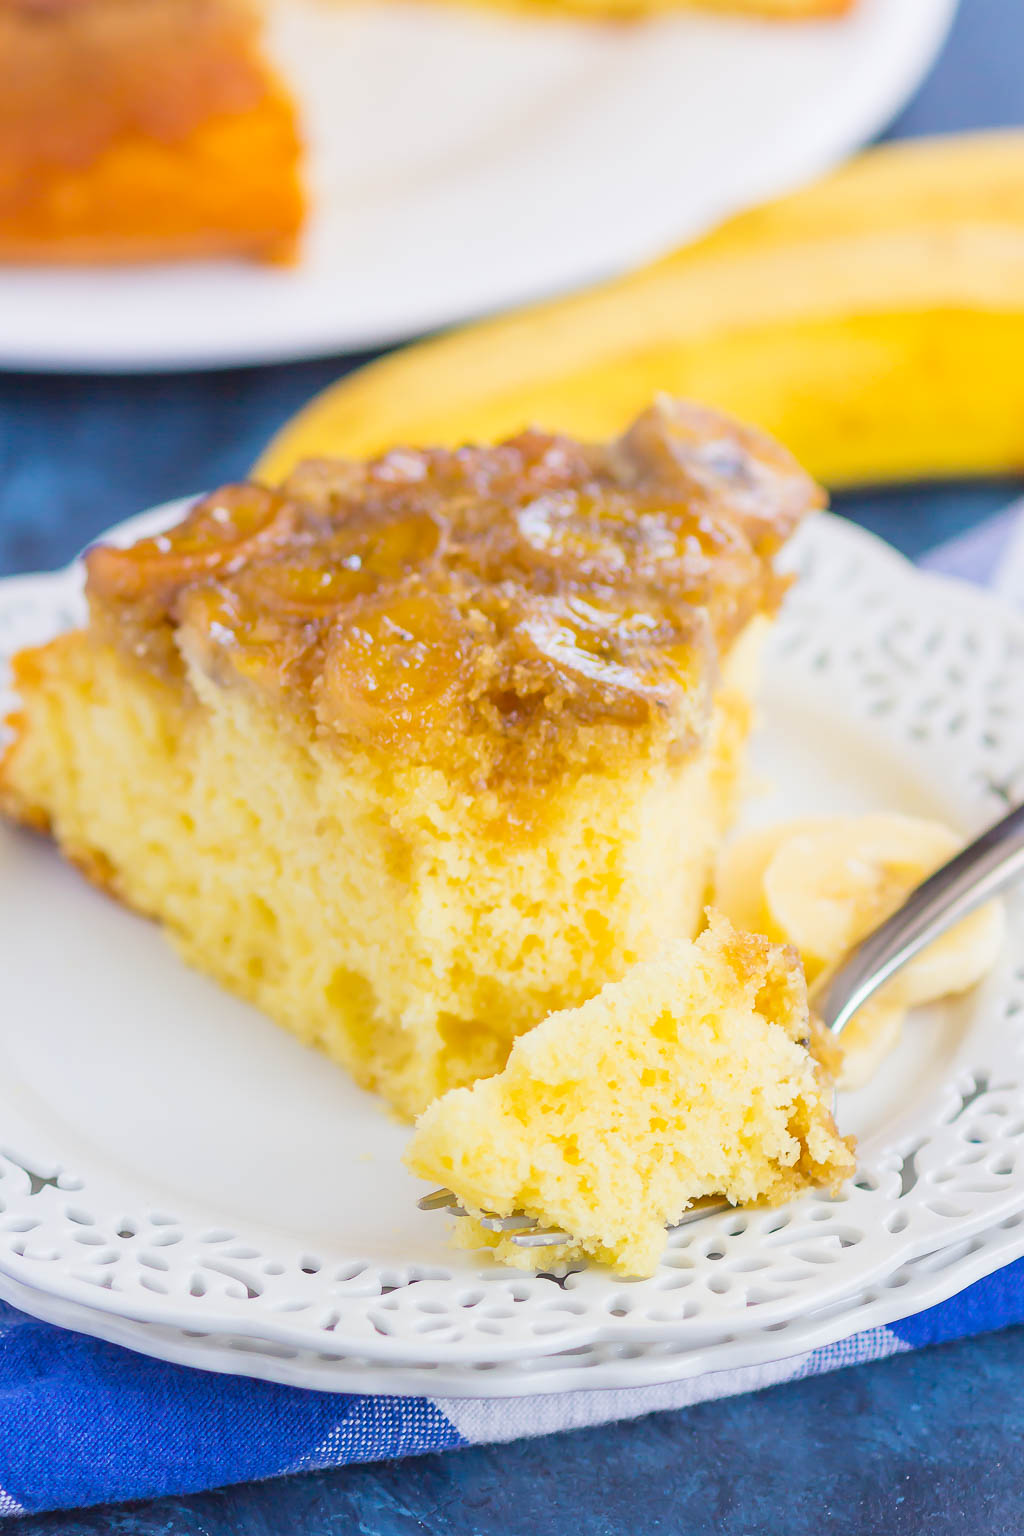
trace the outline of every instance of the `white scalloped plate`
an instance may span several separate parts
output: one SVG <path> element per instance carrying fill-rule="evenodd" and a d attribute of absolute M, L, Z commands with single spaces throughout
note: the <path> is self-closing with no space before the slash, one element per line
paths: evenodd
<path fill-rule="evenodd" d="M 877 1084 L 843 1101 L 840 1119 L 860 1136 L 860 1176 L 838 1201 L 812 1195 L 780 1211 L 739 1212 L 672 1234 L 665 1261 L 651 1280 L 623 1283 L 594 1266 L 559 1281 L 506 1272 L 446 1245 L 443 1219 L 416 1211 L 417 1186 L 399 1163 L 406 1132 L 322 1059 L 179 963 L 154 929 L 91 890 L 40 841 L 9 830 L 0 833 L 0 933 L 3 937 L 3 1002 L 0 1025 L 0 1292 L 31 1296 L 30 1308 L 192 1363 L 330 1388 L 499 1395 L 655 1380 L 785 1355 L 937 1300 L 1024 1250 L 1024 966 L 1024 902 L 1010 902 L 1011 942 L 997 971 L 970 998 L 916 1015 Z M 804 576 L 788 602 L 768 669 L 757 762 L 774 787 L 753 809 L 758 820 L 802 809 L 887 807 L 945 816 L 969 832 L 998 813 L 1024 766 L 1024 620 L 971 589 L 920 574 L 872 537 L 826 516 L 804 531 L 794 552 Z M 41 638 L 73 620 L 80 604 L 78 571 L 0 583 L 0 650 Z M 176 515 L 171 507 L 132 524 L 123 536 Z"/>
<path fill-rule="evenodd" d="M 339 5 L 336 0 L 271 0 L 271 44 L 304 109 L 313 208 L 300 260 L 289 269 L 233 261 L 98 268 L 0 266 L 0 366 L 21 368 L 132 371 L 278 361 L 370 347 L 610 276 L 696 234 L 727 215 L 818 175 L 882 129 L 914 90 L 947 33 L 957 0 L 861 0 L 848 17 L 819 23 L 767 24 L 748 19 L 679 14 L 627 25 L 538 17 L 413 0 Z"/>
<path fill-rule="evenodd" d="M 125 1318 L 34 1290 L 0 1273 L 0 1298 L 39 1318 L 173 1363 L 317 1390 L 423 1396 L 433 1399 L 535 1397 L 604 1388 L 644 1388 L 743 1367 L 763 1367 L 914 1314 L 938 1303 L 1021 1256 L 1024 1245 L 1024 1212 L 1018 1212 L 993 1228 L 960 1243 L 910 1261 L 870 1287 L 780 1323 L 746 1330 L 740 1335 L 720 1334 L 684 1343 L 669 1341 L 645 1346 L 604 1343 L 540 1358 L 525 1356 L 472 1368 L 426 1361 L 381 1365 L 325 1351 L 286 1346 L 237 1335 L 208 1334 Z M 539 1403 L 532 1409 L 535 1434 L 608 1418 L 601 1408 L 592 1414 L 578 1407 L 570 1422 L 561 1406 L 551 1420 Z M 771 1380 L 761 1379 L 750 1385 L 767 1386 Z M 645 1412 L 660 1406 L 652 1400 Z"/>

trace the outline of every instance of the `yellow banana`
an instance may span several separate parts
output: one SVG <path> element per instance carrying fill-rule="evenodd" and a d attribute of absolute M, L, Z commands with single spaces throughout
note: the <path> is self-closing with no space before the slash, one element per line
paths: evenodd
<path fill-rule="evenodd" d="M 715 876 L 714 905 L 739 929 L 764 934 L 780 942 L 790 942 L 789 935 L 774 923 L 766 902 L 764 883 L 765 873 L 782 845 L 798 836 L 830 831 L 835 825 L 835 816 L 819 815 L 759 826 L 736 837 L 723 850 Z"/>
<path fill-rule="evenodd" d="M 953 831 L 940 824 L 908 816 L 881 813 L 856 817 L 836 817 L 818 824 L 787 828 L 761 874 L 763 895 L 773 926 L 799 949 L 807 967 L 815 972 L 834 962 L 900 904 L 915 884 L 956 853 L 963 844 Z"/>
<path fill-rule="evenodd" d="M 871 150 L 815 185 L 733 219 L 696 243 L 615 282 L 408 347 L 343 379 L 314 400 L 277 435 L 260 460 L 256 473 L 276 479 L 302 456 L 373 453 L 393 445 L 492 440 L 533 423 L 599 440 L 618 432 L 659 390 L 703 400 L 758 423 L 782 439 L 820 479 L 833 486 L 935 476 L 1008 472 L 1024 466 L 1024 130 L 904 142 Z"/>

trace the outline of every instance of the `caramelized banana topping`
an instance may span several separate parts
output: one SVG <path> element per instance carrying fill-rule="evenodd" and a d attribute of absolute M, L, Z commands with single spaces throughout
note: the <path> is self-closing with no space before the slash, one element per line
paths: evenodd
<path fill-rule="evenodd" d="M 177 527 L 125 550 L 99 545 L 88 556 L 88 594 L 97 626 L 142 663 L 184 682 L 186 661 L 225 683 L 259 687 L 340 746 L 349 740 L 421 763 L 465 768 L 478 785 L 500 776 L 541 782 L 568 760 L 598 763 L 615 747 L 608 732 L 627 731 L 679 750 L 699 735 L 720 654 L 755 613 L 775 610 L 785 586 L 773 567 L 773 554 L 821 493 L 776 443 L 711 411 L 665 401 L 645 413 L 618 442 L 599 448 L 532 430 L 494 447 L 394 451 L 366 464 L 316 461 L 300 466 L 278 491 L 251 484 L 226 487 L 199 501 Z"/>

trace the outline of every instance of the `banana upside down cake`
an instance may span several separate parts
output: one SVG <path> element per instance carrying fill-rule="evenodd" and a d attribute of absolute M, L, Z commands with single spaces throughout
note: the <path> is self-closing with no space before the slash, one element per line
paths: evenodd
<path fill-rule="evenodd" d="M 89 624 L 14 659 L 21 705 L 0 771 L 0 802 L 8 815 L 47 832 L 89 877 L 138 911 L 159 919 L 184 957 L 335 1058 L 409 1117 L 446 1090 L 502 1068 L 514 1038 L 552 1010 L 578 1005 L 674 940 L 696 933 L 717 849 L 735 806 L 759 646 L 786 587 L 773 562 L 781 543 L 822 496 L 787 453 L 765 437 L 707 409 L 661 400 L 607 447 L 531 431 L 495 447 L 391 452 L 371 462 L 306 462 L 280 487 L 231 485 L 202 499 L 176 528 L 123 550 L 100 544 L 87 555 Z"/>

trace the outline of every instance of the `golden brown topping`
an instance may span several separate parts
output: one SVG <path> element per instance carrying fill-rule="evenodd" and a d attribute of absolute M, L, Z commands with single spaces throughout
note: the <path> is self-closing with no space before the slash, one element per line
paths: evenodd
<path fill-rule="evenodd" d="M 694 683 L 694 655 L 706 658 L 711 648 L 704 613 L 687 607 L 676 619 L 658 611 L 660 606 L 653 597 L 640 609 L 606 595 L 596 602 L 579 595 L 535 599 L 519 622 L 517 633 L 521 675 L 536 672 L 538 688 L 545 688 L 551 675 L 559 677 L 565 700 L 580 719 L 592 722 L 605 718 L 639 725 L 655 711 L 669 712 L 676 695 Z"/>
<path fill-rule="evenodd" d="M 126 549 L 97 544 L 87 555 L 89 592 L 102 600 L 132 600 L 151 596 L 171 600 L 186 584 L 219 574 L 229 575 L 286 543 L 296 525 L 295 510 L 279 494 L 252 483 L 225 487 L 196 504 L 184 521 L 170 532 L 142 540 Z"/>
<path fill-rule="evenodd" d="M 468 684 L 473 658 L 472 636 L 455 601 L 415 579 L 399 590 L 391 589 L 359 604 L 345 620 L 335 623 L 328 634 L 319 713 L 321 719 L 368 742 L 389 745 L 442 724 L 458 710 L 460 694 Z"/>
<path fill-rule="evenodd" d="M 253 485 L 229 487 L 204 499 L 168 534 L 121 551 L 100 546 L 87 557 L 94 622 L 147 664 L 180 671 L 179 653 L 225 682 L 236 679 L 272 692 L 339 742 L 351 739 L 401 753 L 408 760 L 462 765 L 477 782 L 513 771 L 519 779 L 543 779 L 568 757 L 601 759 L 608 729 L 644 730 L 670 748 L 689 745 L 714 682 L 715 657 L 756 612 L 775 608 L 784 587 L 771 565 L 774 552 L 820 494 L 783 449 L 713 412 L 665 401 L 645 413 L 620 441 L 596 448 L 532 430 L 496 447 L 392 452 L 367 464 L 319 461 L 301 466 L 277 493 Z"/>
<path fill-rule="evenodd" d="M 30 181 L 36 171 L 51 166 L 79 167 L 90 162 L 121 136 L 141 133 L 167 145 L 179 144 L 212 114 L 238 113 L 254 107 L 267 93 L 266 77 L 256 54 L 256 14 L 243 0 L 4 0 L 0 5 L 0 169 L 0 206 L 11 205 L 21 191 L 19 169 Z"/>

